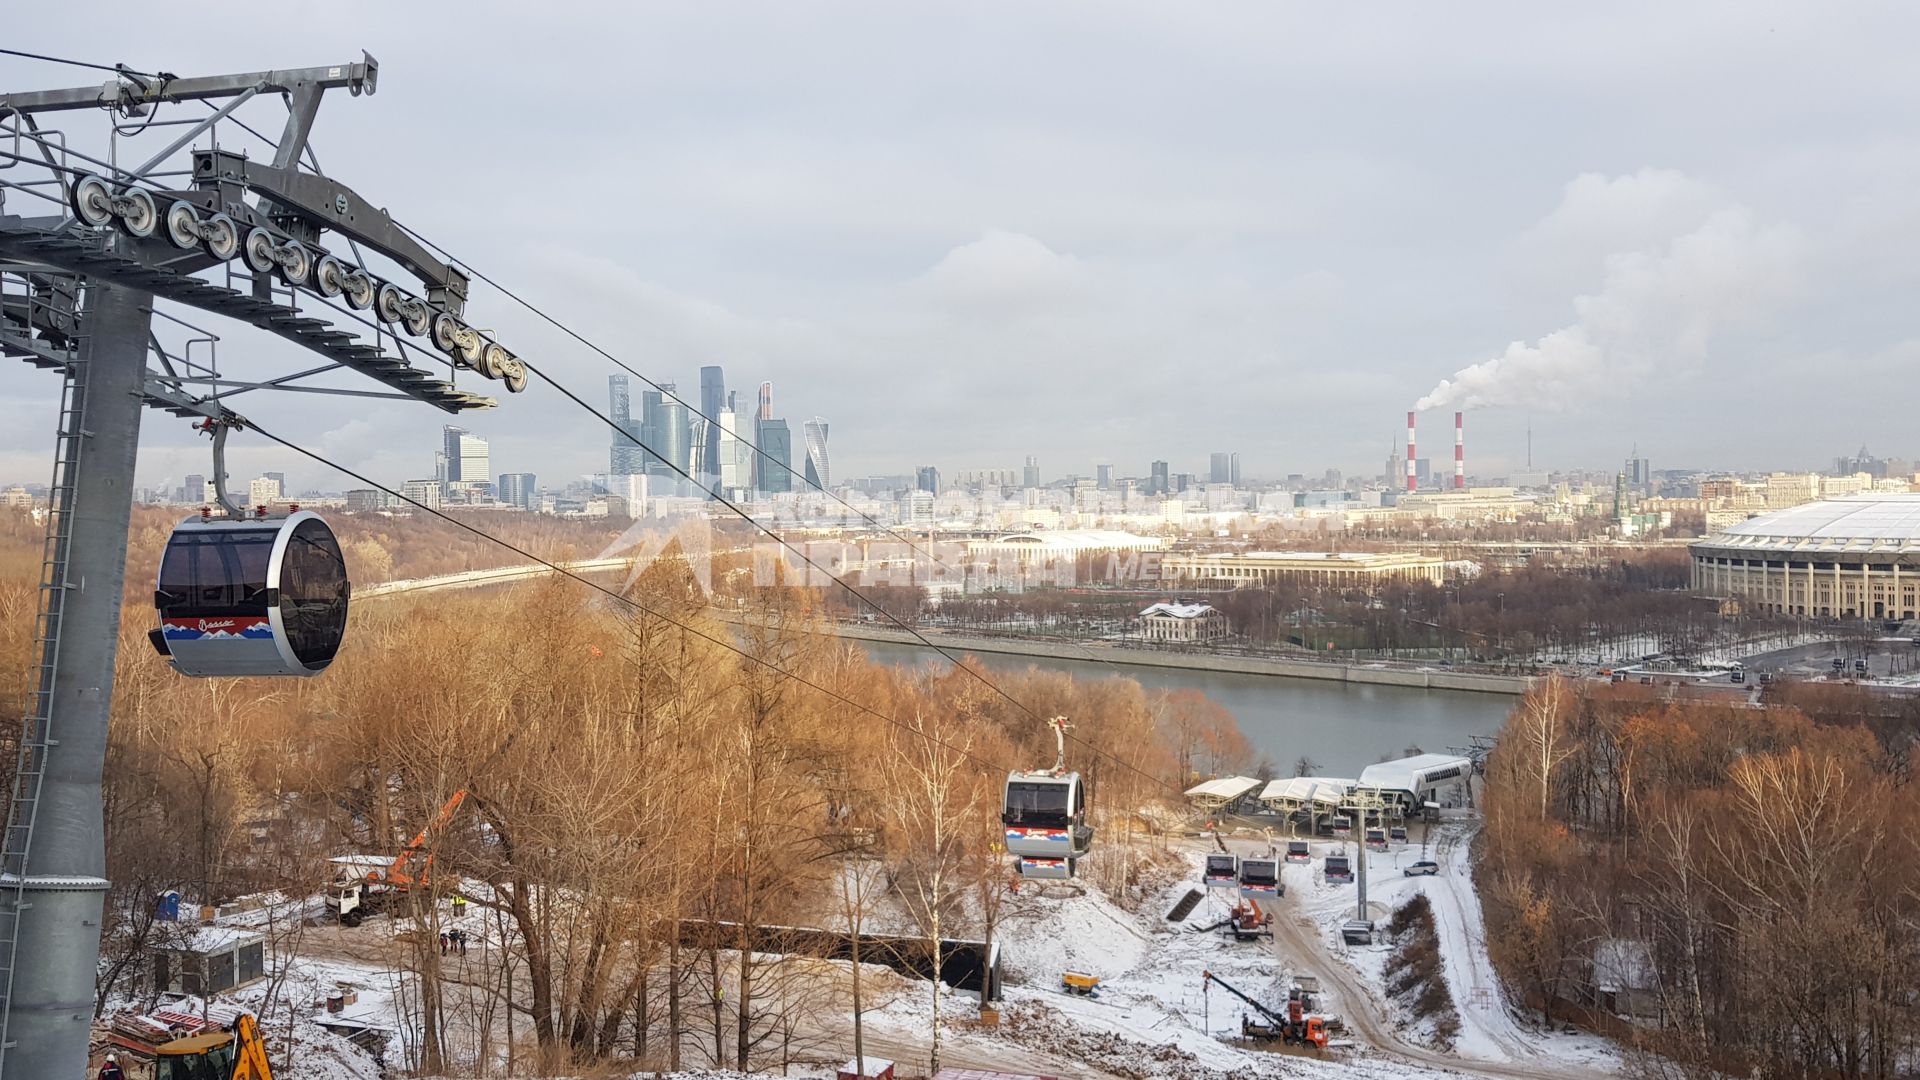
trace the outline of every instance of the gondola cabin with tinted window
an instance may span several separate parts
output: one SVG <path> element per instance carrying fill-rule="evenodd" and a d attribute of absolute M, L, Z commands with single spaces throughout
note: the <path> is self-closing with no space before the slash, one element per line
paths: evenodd
<path fill-rule="evenodd" d="M 1284 894 L 1284 888 L 1279 879 L 1280 861 L 1272 857 L 1250 858 L 1240 860 L 1239 888 L 1242 899 L 1256 901 L 1271 906 L 1271 902 Z"/>
<path fill-rule="evenodd" d="M 1215 853 L 1206 855 L 1206 862 L 1203 871 L 1203 883 L 1209 887 L 1231 887 L 1237 884 L 1239 872 L 1239 858 L 1231 853 Z"/>
<path fill-rule="evenodd" d="M 261 510 L 250 516 L 223 519 L 204 512 L 177 524 L 162 556 L 154 598 L 161 626 L 149 634 L 155 646 L 181 674 L 192 676 L 314 676 L 327 668 L 341 645 L 347 620 L 350 585 L 339 542 L 324 520 L 314 513 L 299 510 L 274 518 Z"/>
<path fill-rule="evenodd" d="M 1023 879 L 1069 879 L 1075 874 L 1077 860 L 1089 850 L 1094 830 L 1085 824 L 1085 794 L 1080 775 L 1049 770 L 1038 772 L 1010 772 L 1006 784 L 1002 817 L 1007 851 L 1016 858 L 1016 870 Z"/>

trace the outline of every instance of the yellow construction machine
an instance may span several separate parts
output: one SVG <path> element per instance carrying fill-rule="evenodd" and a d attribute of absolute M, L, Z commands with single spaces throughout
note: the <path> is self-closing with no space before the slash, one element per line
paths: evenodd
<path fill-rule="evenodd" d="M 178 1039 L 162 1045 L 156 1049 L 154 1080 L 273 1080 L 273 1075 L 256 1019 L 250 1014 L 240 1014 L 230 1032 L 210 1032 Z"/>

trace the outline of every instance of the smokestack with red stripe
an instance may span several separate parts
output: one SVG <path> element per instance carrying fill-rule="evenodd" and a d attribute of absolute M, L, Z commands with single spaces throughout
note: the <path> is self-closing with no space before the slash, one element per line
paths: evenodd
<path fill-rule="evenodd" d="M 1410 410 L 1407 415 L 1406 474 L 1407 491 L 1411 493 L 1417 491 L 1417 456 L 1415 444 L 1415 430 L 1416 412 Z"/>
<path fill-rule="evenodd" d="M 1464 412 L 1457 411 L 1455 415 L 1455 445 L 1454 486 L 1456 490 L 1464 490 Z"/>

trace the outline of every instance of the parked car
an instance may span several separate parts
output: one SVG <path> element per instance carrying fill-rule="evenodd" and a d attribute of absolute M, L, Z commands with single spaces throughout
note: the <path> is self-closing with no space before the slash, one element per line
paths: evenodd
<path fill-rule="evenodd" d="M 1421 860 L 1413 863 L 1406 867 L 1403 872 L 1404 876 L 1432 876 L 1438 873 L 1438 864 L 1431 860 Z"/>

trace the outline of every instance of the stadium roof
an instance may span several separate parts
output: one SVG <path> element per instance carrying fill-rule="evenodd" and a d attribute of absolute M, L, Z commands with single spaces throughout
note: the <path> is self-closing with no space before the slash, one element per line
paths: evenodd
<path fill-rule="evenodd" d="M 1699 543 L 1716 547 L 1793 548 L 1866 551 L 1877 549 L 1920 547 L 1920 494 L 1898 493 L 1877 493 L 1834 498 L 1764 514 L 1726 528 Z"/>

